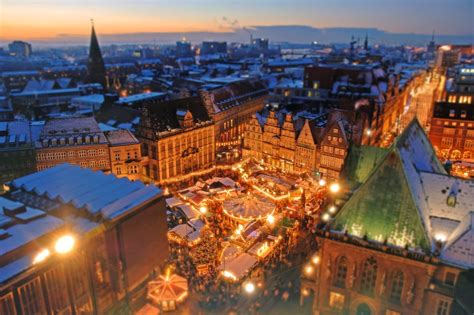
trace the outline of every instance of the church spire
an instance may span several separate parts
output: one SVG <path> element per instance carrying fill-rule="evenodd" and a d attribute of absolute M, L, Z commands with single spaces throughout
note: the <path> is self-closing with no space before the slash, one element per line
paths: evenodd
<path fill-rule="evenodd" d="M 100 48 L 96 34 L 93 21 L 91 18 L 92 29 L 91 30 L 91 37 L 89 54 L 87 68 L 88 72 L 87 81 L 89 83 L 100 83 L 103 87 L 105 91 L 106 88 L 106 72 L 105 67 Z"/>
<path fill-rule="evenodd" d="M 368 34 L 366 33 L 364 44 L 364 50 L 368 51 Z"/>

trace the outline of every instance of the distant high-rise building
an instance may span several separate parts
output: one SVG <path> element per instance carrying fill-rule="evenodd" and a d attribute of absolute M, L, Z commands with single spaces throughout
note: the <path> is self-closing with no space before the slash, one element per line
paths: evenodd
<path fill-rule="evenodd" d="M 180 41 L 177 41 L 176 44 L 176 56 L 179 57 L 187 57 L 192 56 L 192 54 L 191 43 L 184 39 Z"/>
<path fill-rule="evenodd" d="M 264 38 L 257 38 L 252 40 L 252 46 L 257 49 L 262 50 L 268 50 L 269 42 L 269 40 Z"/>
<path fill-rule="evenodd" d="M 104 63 L 98 41 L 93 24 L 92 26 L 90 48 L 88 61 L 87 68 L 88 72 L 87 81 L 90 83 L 97 83 L 101 84 L 105 89 L 107 85 L 106 82 L 106 71 Z"/>
<path fill-rule="evenodd" d="M 200 53 L 201 55 L 214 54 L 220 53 L 223 54 L 227 53 L 227 43 L 225 42 L 217 42 L 214 41 L 210 42 L 203 42 L 202 45 Z"/>
<path fill-rule="evenodd" d="M 364 50 L 368 51 L 368 47 L 369 49 L 368 44 L 368 36 L 367 33 L 365 38 L 364 45 Z"/>
<path fill-rule="evenodd" d="M 432 38 L 428 45 L 427 50 L 427 51 L 429 54 L 434 55 L 436 51 L 436 48 L 434 36 L 434 32 L 433 30 Z"/>
<path fill-rule="evenodd" d="M 32 48 L 31 44 L 28 43 L 23 41 L 13 41 L 13 42 L 9 44 L 9 51 L 10 55 L 21 57 L 28 57 L 30 56 L 32 52 Z"/>

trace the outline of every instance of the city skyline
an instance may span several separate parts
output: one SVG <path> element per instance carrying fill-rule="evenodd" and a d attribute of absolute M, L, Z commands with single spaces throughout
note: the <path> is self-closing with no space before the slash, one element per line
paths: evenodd
<path fill-rule="evenodd" d="M 390 33 L 417 34 L 430 34 L 435 29 L 436 34 L 469 36 L 474 33 L 471 18 L 474 8 L 470 0 L 448 1 L 404 0 L 395 2 L 367 0 L 359 1 L 333 1 L 329 3 L 318 1 L 298 0 L 297 3 L 277 0 L 259 2 L 244 0 L 212 3 L 207 0 L 188 0 L 179 2 L 139 0 L 131 4 L 124 1 L 103 1 L 96 3 L 89 1 L 24 0 L 20 1 L 3 0 L 0 12 L 2 19 L 0 26 L 0 39 L 4 41 L 15 39 L 50 41 L 60 39 L 68 42 L 73 38 L 86 36 L 89 31 L 89 20 L 93 18 L 102 35 L 141 33 L 179 33 L 183 35 L 195 32 L 228 33 L 242 32 L 244 27 L 251 29 L 270 26 L 307 26 L 320 29 L 341 27 L 346 28 L 373 28 Z"/>

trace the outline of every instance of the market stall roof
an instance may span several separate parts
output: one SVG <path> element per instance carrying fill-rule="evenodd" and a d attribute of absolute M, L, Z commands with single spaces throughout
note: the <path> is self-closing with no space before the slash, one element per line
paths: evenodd
<path fill-rule="evenodd" d="M 170 207 L 174 207 L 180 205 L 184 204 L 183 203 L 180 199 L 175 197 L 170 197 L 172 198 L 168 198 L 165 200 L 167 205 Z"/>
<path fill-rule="evenodd" d="M 179 224 L 170 230 L 170 233 L 174 233 L 181 238 L 185 239 L 187 235 L 193 232 L 194 232 L 194 228 L 193 228 L 187 224 Z"/>
<path fill-rule="evenodd" d="M 160 275 L 156 281 L 150 281 L 148 284 L 148 299 L 156 303 L 159 303 L 163 301 L 180 301 L 186 297 L 188 293 L 188 284 L 186 279 L 180 276 L 174 274 L 172 275 Z"/>
<path fill-rule="evenodd" d="M 249 270 L 251 268 L 256 264 L 257 260 L 255 257 L 247 253 L 243 253 L 230 259 L 225 261 L 226 262 L 219 266 L 219 269 L 222 270 L 224 276 L 236 280 L 241 279 Z"/>
<path fill-rule="evenodd" d="M 229 215 L 235 217 L 235 218 L 248 219 L 260 217 L 263 217 L 269 214 L 274 210 L 275 206 L 273 202 L 269 199 L 263 196 L 254 194 L 255 195 L 243 195 L 233 198 L 224 201 L 223 206 L 224 211 Z"/>
<path fill-rule="evenodd" d="M 177 207 L 178 208 L 183 212 L 188 219 L 193 219 L 199 217 L 200 213 L 199 211 L 195 209 L 191 206 L 186 204 L 184 204 Z"/>

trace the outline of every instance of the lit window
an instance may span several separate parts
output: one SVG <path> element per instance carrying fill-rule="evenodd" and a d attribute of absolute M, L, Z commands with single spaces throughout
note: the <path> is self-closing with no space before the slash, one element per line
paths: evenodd
<path fill-rule="evenodd" d="M 120 161 L 120 153 L 115 153 L 115 159 L 116 161 Z"/>
<path fill-rule="evenodd" d="M 344 295 L 336 292 L 332 292 L 331 290 L 329 300 L 329 306 L 334 309 L 339 310 L 343 310 L 344 308 L 344 302 L 345 298 Z"/>
<path fill-rule="evenodd" d="M 442 300 L 441 299 L 438 303 L 437 310 L 436 314 L 439 315 L 448 315 L 449 313 L 449 302 Z"/>

